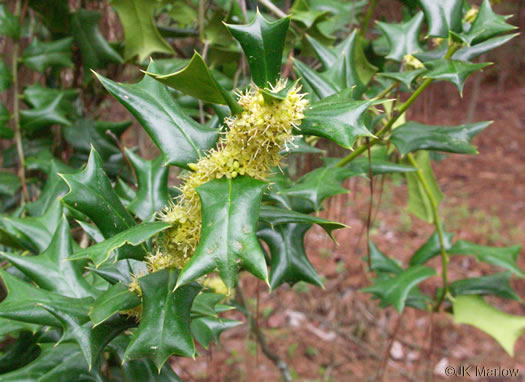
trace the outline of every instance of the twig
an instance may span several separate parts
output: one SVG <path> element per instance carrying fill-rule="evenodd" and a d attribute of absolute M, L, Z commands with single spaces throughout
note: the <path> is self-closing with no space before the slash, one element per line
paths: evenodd
<path fill-rule="evenodd" d="M 372 164 L 371 157 L 370 142 L 369 138 L 366 138 L 366 142 L 368 143 L 368 153 L 369 175 L 369 184 L 370 198 L 366 226 L 366 237 L 367 241 L 366 246 L 368 251 L 367 256 L 368 266 L 371 271 L 372 268 L 369 242 L 370 240 L 370 233 L 372 214 L 373 205 L 374 191 L 373 179 Z"/>
<path fill-rule="evenodd" d="M 386 370 L 388 360 L 390 357 L 391 350 L 393 345 L 393 343 L 398 333 L 402 319 L 403 315 L 403 313 L 402 312 L 399 316 L 387 347 L 379 370 L 376 379 L 382 382 L 384 378 L 384 374 Z"/>
<path fill-rule="evenodd" d="M 287 17 L 287 14 L 285 13 L 271 2 L 270 0 L 258 0 L 258 2 L 265 6 L 269 10 L 277 16 L 281 17 L 282 18 Z"/>
<path fill-rule="evenodd" d="M 252 313 L 247 306 L 245 300 L 243 292 L 241 288 L 238 285 L 236 288 L 236 297 L 238 302 L 244 309 L 243 313 L 249 321 L 249 325 L 250 329 L 255 336 L 257 341 L 260 346 L 262 351 L 267 358 L 275 364 L 280 371 L 282 377 L 285 382 L 291 382 L 292 380 L 290 372 L 287 364 L 276 354 L 269 348 L 265 335 L 262 331 L 257 325 L 254 318 Z"/>
<path fill-rule="evenodd" d="M 18 80 L 18 58 L 20 46 L 19 35 L 13 42 L 12 64 L 13 92 L 13 108 L 14 136 L 16 144 L 19 163 L 19 169 L 18 174 L 21 180 L 23 192 L 21 199 L 21 204 L 24 204 L 26 200 L 29 201 L 30 197 L 28 193 L 25 170 L 25 159 L 21 131 L 19 110 L 20 108 L 20 98 L 18 92 L 19 85 Z M 20 20 L 25 15 L 21 15 L 21 0 L 17 0 L 15 7 L 15 16 L 19 17 Z"/>
<path fill-rule="evenodd" d="M 372 1 L 367 10 L 367 12 L 364 19 L 363 20 L 361 28 L 361 36 L 365 36 L 368 29 L 368 27 L 371 17 L 376 6 L 378 2 L 378 0 L 372 0 Z"/>

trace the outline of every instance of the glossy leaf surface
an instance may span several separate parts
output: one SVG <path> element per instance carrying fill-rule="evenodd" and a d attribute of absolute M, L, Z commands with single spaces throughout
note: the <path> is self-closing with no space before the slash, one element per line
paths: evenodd
<path fill-rule="evenodd" d="M 108 91 L 133 114 L 144 128 L 161 151 L 165 154 L 167 163 L 187 168 L 187 163 L 196 163 L 206 150 L 214 146 L 218 138 L 218 130 L 203 127 L 184 114 L 181 108 L 177 104 L 165 86 L 147 75 L 138 84 L 123 84 L 114 82 L 97 74 L 97 77 Z M 152 62 L 147 70 L 154 71 L 156 67 Z M 193 78 L 192 86 L 198 87 Z"/>
<path fill-rule="evenodd" d="M 478 154 L 477 150 L 471 143 L 472 138 L 486 128 L 491 122 L 482 122 L 467 124 L 456 126 L 447 126 L 427 125 L 411 121 L 394 129 L 391 139 L 402 155 L 419 150 L 432 150 L 465 154 Z"/>
<path fill-rule="evenodd" d="M 22 55 L 22 61 L 24 65 L 33 70 L 42 73 L 49 67 L 72 67 L 72 37 L 67 37 L 62 39 L 49 42 L 44 42 L 37 39 L 33 39 L 28 47 L 24 51 Z"/>
<path fill-rule="evenodd" d="M 201 288 L 195 284 L 182 286 L 173 291 L 178 277 L 178 271 L 165 269 L 138 279 L 143 295 L 143 314 L 139 325 L 126 351 L 124 359 L 128 360 L 145 357 L 151 358 L 159 370 L 171 354 L 190 357 L 195 356 L 195 348 L 190 329 L 190 311 L 193 300 Z"/>
<path fill-rule="evenodd" d="M 485 276 L 457 280 L 449 284 L 449 291 L 452 296 L 471 295 L 493 295 L 509 299 L 520 300 L 510 285 L 511 272 L 502 272 L 496 274 Z"/>
<path fill-rule="evenodd" d="M 436 81 L 447 81 L 452 83 L 458 90 L 462 94 L 466 78 L 476 71 L 491 65 L 490 63 L 472 63 L 464 61 L 452 60 L 444 60 L 436 60 L 425 62 L 425 66 L 429 69 L 424 75 L 425 78 L 430 78 Z"/>
<path fill-rule="evenodd" d="M 141 301 L 138 295 L 130 291 L 129 290 L 127 285 L 120 282 L 112 286 L 96 299 L 89 312 L 89 316 L 94 325 L 98 325 L 107 320 L 113 315 L 121 311 L 132 309 L 141 304 Z"/>
<path fill-rule="evenodd" d="M 433 0 L 418 0 L 423 10 L 428 23 L 429 23 L 429 28 L 428 35 L 434 37 L 448 38 L 449 31 L 459 31 L 461 28 L 463 0 L 441 0 L 437 1 Z"/>
<path fill-rule="evenodd" d="M 419 12 L 409 20 L 403 23 L 393 24 L 382 22 L 378 22 L 377 24 L 379 28 L 388 40 L 390 45 L 390 51 L 386 58 L 401 62 L 405 55 L 413 54 L 421 50 L 421 47 L 419 43 L 419 33 L 424 17 L 422 12 Z"/>
<path fill-rule="evenodd" d="M 244 268 L 257 277 L 264 281 L 268 280 L 266 265 L 263 254 L 256 237 L 257 222 L 259 214 L 259 207 L 266 184 L 261 181 L 244 176 L 233 179 L 222 178 L 210 181 L 196 188 L 201 200 L 202 226 L 200 242 L 193 256 L 181 272 L 177 285 L 184 285 L 216 269 L 229 290 L 233 289 L 237 276 L 239 260 Z"/>

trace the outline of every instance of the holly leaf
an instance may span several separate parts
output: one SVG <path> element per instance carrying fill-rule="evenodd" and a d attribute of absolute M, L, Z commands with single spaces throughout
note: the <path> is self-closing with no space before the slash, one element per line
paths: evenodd
<path fill-rule="evenodd" d="M 173 354 L 180 356 L 195 357 L 195 348 L 190 329 L 190 311 L 192 303 L 200 288 L 197 284 L 192 284 L 181 286 L 174 290 L 179 274 L 175 269 L 165 269 L 138 279 L 143 295 L 143 311 L 140 323 L 125 353 L 124 359 L 128 360 L 146 357 L 151 358 L 159 371 L 169 356 Z"/>
<path fill-rule="evenodd" d="M 216 305 L 224 299 L 226 295 L 216 293 L 202 292 L 194 299 L 191 310 L 192 316 L 206 316 L 217 317 Z"/>
<path fill-rule="evenodd" d="M 44 87 L 40 84 L 36 83 L 25 88 L 23 92 L 24 101 L 33 108 L 40 109 L 51 103 L 51 102 L 60 97 L 59 109 L 65 114 L 71 114 L 74 110 L 72 103 L 77 97 L 79 93 L 77 89 L 60 89 Z"/>
<path fill-rule="evenodd" d="M 67 193 L 68 189 L 66 184 L 58 174 L 59 171 L 67 173 L 71 173 L 76 171 L 63 164 L 58 165 L 56 160 L 52 159 L 50 162 L 50 167 L 45 185 L 41 191 L 39 198 L 36 201 L 26 204 L 26 210 L 33 216 L 42 216 L 50 207 L 54 202 Z"/>
<path fill-rule="evenodd" d="M 378 76 L 394 80 L 399 82 L 407 87 L 407 89 L 411 89 L 412 84 L 416 78 L 417 78 L 427 70 L 423 68 L 404 72 L 388 72 L 378 73 Z"/>
<path fill-rule="evenodd" d="M 422 183 L 417 174 L 413 173 L 405 173 L 408 187 L 408 211 L 412 213 L 419 218 L 430 223 L 434 221 L 434 218 L 431 203 L 426 191 Z M 419 171 L 429 186 L 433 195 L 435 201 L 439 205 L 443 197 L 436 180 L 430 163 L 430 157 L 428 151 L 420 151 L 415 154 L 415 158 L 417 171 Z"/>
<path fill-rule="evenodd" d="M 345 168 L 331 167 L 320 167 L 308 173 L 298 180 L 296 184 L 281 191 L 282 194 L 294 197 L 299 197 L 309 201 L 317 211 L 321 209 L 323 200 L 332 196 L 350 192 L 342 186 L 344 180 L 356 174 L 353 170 Z"/>
<path fill-rule="evenodd" d="M 512 16 L 504 16 L 496 14 L 492 9 L 491 4 L 489 0 L 483 0 L 478 12 L 477 16 L 468 32 L 464 37 L 468 45 L 479 43 L 506 32 L 516 29 L 517 27 L 507 23 L 506 20 Z"/>
<path fill-rule="evenodd" d="M 310 108 L 304 112 L 305 118 L 302 122 L 300 128 L 302 134 L 318 136 L 323 137 L 332 141 L 345 148 L 350 149 L 355 142 L 356 138 L 362 136 L 373 137 L 373 135 L 366 127 L 364 121 L 365 114 L 372 102 L 370 101 L 341 101 L 336 94 L 321 101 L 312 104 Z"/>
<path fill-rule="evenodd" d="M 454 243 L 454 245 L 450 248 L 449 253 L 455 255 L 473 255 L 480 261 L 506 269 L 521 278 L 525 278 L 525 272 L 517 265 L 517 259 L 521 250 L 521 245 L 516 245 L 508 247 L 493 247 L 475 244 L 464 240 L 459 240 Z"/>
<path fill-rule="evenodd" d="M 145 73 L 163 84 L 178 90 L 186 94 L 210 103 L 223 104 L 228 105 L 233 114 L 237 114 L 243 110 L 233 97 L 216 79 L 199 53 L 195 52 L 189 63 L 181 69 L 171 74 L 155 74 L 155 67 L 149 68 Z"/>
<path fill-rule="evenodd" d="M 111 284 L 115 284 L 119 282 L 127 285 L 132 282 L 132 276 L 136 276 L 146 274 L 148 273 L 146 264 L 145 262 L 131 259 L 124 259 L 110 264 L 106 263 L 97 268 L 87 267 L 88 270 L 93 272 Z"/>
<path fill-rule="evenodd" d="M 449 291 L 452 296 L 469 295 L 493 295 L 509 299 L 521 301 L 512 288 L 510 284 L 511 272 L 502 272 L 491 275 L 457 280 L 449 284 Z"/>
<path fill-rule="evenodd" d="M 115 338 L 108 346 L 111 351 L 116 357 L 122 365 L 121 369 L 123 382 L 149 381 L 162 382 L 183 382 L 174 372 L 169 364 L 165 364 L 159 372 L 153 362 L 149 359 L 140 359 L 123 362 L 125 350 L 129 343 L 129 337 L 122 335 Z"/>
<path fill-rule="evenodd" d="M 7 289 L 7 297 L 0 304 L 0 317 L 25 322 L 56 327 L 60 327 L 60 322 L 51 314 L 37 304 L 44 304 L 58 308 L 67 313 L 80 319 L 89 320 L 88 313 L 88 307 L 93 301 L 92 297 L 80 298 L 71 298 L 35 287 L 30 284 L 23 281 L 3 270 L 0 270 L 0 275 Z"/>
<path fill-rule="evenodd" d="M 424 74 L 423 78 L 430 78 L 436 81 L 444 81 L 451 82 L 459 90 L 461 97 L 462 95 L 464 84 L 467 77 L 476 71 L 491 65 L 491 63 L 473 63 L 464 61 L 442 59 L 438 60 L 428 61 L 424 64 L 429 70 Z"/>
<path fill-rule="evenodd" d="M 138 189 L 135 197 L 127 207 L 131 211 L 143 221 L 150 220 L 156 211 L 162 208 L 168 203 L 169 198 L 167 186 L 169 167 L 163 166 L 164 160 L 163 156 L 159 156 L 153 160 L 144 160 L 129 150 L 126 150 L 126 154 L 135 170 L 137 177 Z"/>
<path fill-rule="evenodd" d="M 23 256 L 12 253 L 0 252 L 0 255 L 6 259 L 39 286 L 44 289 L 66 296 L 79 298 L 93 296 L 93 292 L 90 286 L 83 277 L 83 268 L 82 264 L 67 261 L 73 252 L 73 240 L 70 233 L 70 228 L 66 218 L 62 216 L 48 248 L 38 256 Z"/>
<path fill-rule="evenodd" d="M 261 88 L 265 88 L 269 85 L 274 85 L 280 76 L 280 72 L 283 49 L 290 21 L 289 17 L 283 18 L 274 22 L 269 22 L 257 11 L 256 15 L 250 24 L 242 25 L 237 25 L 227 24 L 226 26 L 234 38 L 238 40 L 246 56 L 251 72 L 254 83 Z"/>
<path fill-rule="evenodd" d="M 109 260 L 112 252 L 113 251 L 127 244 L 133 246 L 137 246 L 147 240 L 154 235 L 170 227 L 170 224 L 161 222 L 153 222 L 149 223 L 143 223 L 132 227 L 124 231 L 117 233 L 113 236 L 99 243 L 97 243 L 85 249 L 79 250 L 69 257 L 69 260 L 91 259 L 97 268 L 102 264 Z M 134 258 L 132 257 L 124 257 L 120 252 L 119 255 L 113 257 L 113 262 L 127 258 Z M 137 259 L 142 259 L 141 257 L 137 257 Z"/>
<path fill-rule="evenodd" d="M 72 126 L 66 127 L 63 131 L 65 140 L 78 152 L 89 153 L 93 147 L 101 157 L 106 159 L 114 155 L 121 155 L 121 152 L 112 139 L 101 129 L 97 129 L 94 120 L 79 118 Z"/>
<path fill-rule="evenodd" d="M 40 354 L 40 349 L 36 343 L 36 337 L 31 332 L 25 331 L 21 331 L 15 342 L 5 349 L 3 353 L 0 357 L 0 375 L 23 367 L 27 364 L 35 359 Z"/>
<path fill-rule="evenodd" d="M 460 126 L 449 126 L 427 125 L 411 121 L 398 127 L 392 132 L 391 139 L 402 155 L 419 150 L 431 150 L 465 154 L 478 154 L 477 149 L 471 143 L 472 138 L 486 128 L 491 123 L 490 121 L 459 125 Z"/>
<path fill-rule="evenodd" d="M 462 12 L 463 0 L 442 0 L 438 1 L 432 0 L 419 0 L 419 1 L 429 25 L 428 36 L 435 37 L 441 37 L 447 39 L 449 35 L 449 31 L 459 32 L 462 25 Z"/>
<path fill-rule="evenodd" d="M 441 253 L 441 247 L 438 233 L 436 230 L 425 243 L 419 247 L 409 260 L 409 266 L 422 265 Z M 454 236 L 452 233 L 448 233 L 443 230 L 443 234 L 445 250 L 448 251 L 452 246 L 452 240 Z"/>
<path fill-rule="evenodd" d="M 99 29 L 99 25 L 100 13 L 95 11 L 85 9 L 81 9 L 71 15 L 71 19 L 72 29 L 74 38 L 79 47 L 82 57 L 82 61 L 85 68 L 93 69 L 102 68 L 112 63 L 121 63 L 123 58 L 116 52 L 104 38 Z"/>
<path fill-rule="evenodd" d="M 259 219 L 263 222 L 270 225 L 272 227 L 283 224 L 292 223 L 300 223 L 310 225 L 317 224 L 323 228 L 333 240 L 332 232 L 337 229 L 348 228 L 345 224 L 327 220 L 319 217 L 301 213 L 293 210 L 263 205 L 261 207 Z"/>
<path fill-rule="evenodd" d="M 21 58 L 23 64 L 32 70 L 42 73 L 49 67 L 72 67 L 72 37 L 67 37 L 65 38 L 48 42 L 43 42 L 34 37 L 29 46 L 24 51 Z"/>
<path fill-rule="evenodd" d="M 473 326 L 494 338 L 510 356 L 514 356 L 514 346 L 516 341 L 523 333 L 525 326 L 525 317 L 510 315 L 495 308 L 489 304 L 480 296 L 456 296 L 453 302 L 453 314 L 455 323 L 466 324 Z"/>
<path fill-rule="evenodd" d="M 116 313 L 134 308 L 141 304 L 141 300 L 139 296 L 133 292 L 129 291 L 128 285 L 120 282 L 113 285 L 97 298 L 91 307 L 89 312 L 89 316 L 94 325 L 97 326 L 107 320 Z"/>
<path fill-rule="evenodd" d="M 154 14 L 157 4 L 154 2 L 146 0 L 112 0 L 111 4 L 115 9 L 119 16 L 124 30 L 125 38 L 125 47 L 124 56 L 125 60 L 129 60 L 137 55 L 140 62 L 148 57 L 154 52 L 172 54 L 173 50 L 169 44 L 163 39 L 155 25 L 154 18 Z"/>
<path fill-rule="evenodd" d="M 238 268 L 238 263 L 255 276 L 267 282 L 268 278 L 265 259 L 256 237 L 257 223 L 262 195 L 266 187 L 264 182 L 243 176 L 232 179 L 223 178 L 210 181 L 196 188 L 201 200 L 202 224 L 200 242 L 195 252 L 186 266 L 182 270 L 177 283 L 177 288 L 217 269 L 228 290 L 232 289 L 237 278 Z"/>
<path fill-rule="evenodd" d="M 118 196 L 113 189 L 110 181 L 102 167 L 103 163 L 101 158 L 94 148 L 92 149 L 85 169 L 75 174 L 60 174 L 68 186 L 70 191 L 61 199 L 67 206 L 88 216 L 95 224 L 106 239 L 113 238 L 117 234 L 130 228 L 136 226 L 136 222 L 119 200 Z M 146 255 L 142 248 L 134 248 L 127 246 L 119 250 L 117 258 L 142 258 Z M 106 254 L 99 254 L 97 258 L 102 260 Z M 114 241 L 110 241 L 114 245 L 119 244 Z M 124 240 L 121 236 L 119 240 Z"/>
<path fill-rule="evenodd" d="M 323 284 L 306 255 L 304 244 L 304 237 L 311 225 L 305 224 L 288 223 L 278 225 L 272 228 L 267 227 L 258 230 L 258 237 L 267 243 L 271 255 L 270 270 L 270 286 L 273 291 L 279 286 L 286 282 L 292 285 L 300 281 L 304 281 L 323 288 Z"/>
<path fill-rule="evenodd" d="M 298 77 L 300 78 L 305 91 L 313 101 L 317 100 L 321 100 L 336 93 L 339 89 L 339 86 L 337 85 L 321 73 L 316 72 L 307 65 L 296 59 L 294 59 L 294 69 Z"/>
<path fill-rule="evenodd" d="M 16 174 L 5 172 L 0 172 L 0 194 L 14 196 L 19 188 L 21 187 L 21 182 L 19 178 Z"/>
<path fill-rule="evenodd" d="M 492 38 L 474 45 L 469 46 L 465 46 L 457 51 L 452 57 L 454 59 L 464 61 L 470 61 L 506 43 L 515 37 L 519 36 L 519 33 Z"/>
<path fill-rule="evenodd" d="M 44 104 L 41 104 L 39 108 L 20 110 L 20 123 L 22 128 L 31 132 L 33 132 L 39 129 L 55 124 L 69 126 L 70 124 L 62 105 L 64 95 L 62 94 Z"/>
<path fill-rule="evenodd" d="M 12 80 L 12 75 L 10 70 L 7 65 L 6 65 L 2 59 L 0 59 L 0 92 L 4 92 L 5 91 L 10 87 Z"/>
<path fill-rule="evenodd" d="M 5 36 L 10 37 L 14 39 L 18 39 L 20 34 L 19 17 L 16 16 L 9 12 L 8 7 L 4 4 L 0 4 L 0 36 Z"/>
<path fill-rule="evenodd" d="M 4 341 L 4 337 L 8 335 L 13 336 L 17 334 L 18 332 L 27 331 L 34 333 L 36 333 L 40 326 L 38 325 L 8 319 L 0 318 L 0 340 Z"/>
<path fill-rule="evenodd" d="M 59 201 L 55 201 L 43 215 L 38 217 L 27 217 L 23 218 L 7 217 L 0 217 L 0 222 L 8 232 L 16 238 L 16 241 L 21 243 L 23 247 L 35 253 L 43 252 L 50 244 L 62 216 L 62 207 Z"/>
<path fill-rule="evenodd" d="M 174 100 L 167 88 L 147 75 L 138 84 L 126 84 L 116 83 L 100 75 L 95 74 L 104 87 L 125 107 L 134 115 L 161 151 L 165 154 L 167 163 L 187 168 L 188 163 L 195 163 L 206 150 L 214 146 L 218 138 L 218 130 L 203 127 L 184 114 L 182 110 Z M 156 67 L 154 61 L 148 67 L 149 72 L 155 71 Z M 192 87 L 197 79 L 192 78 Z"/>
<path fill-rule="evenodd" d="M 388 41 L 390 46 L 390 51 L 386 58 L 400 62 L 403 61 L 404 56 L 421 51 L 422 49 L 419 43 L 419 33 L 424 17 L 422 12 L 418 12 L 408 21 L 401 23 L 394 23 L 376 22 L 379 28 Z"/>
<path fill-rule="evenodd" d="M 392 277 L 379 278 L 375 280 L 373 285 L 362 289 L 363 292 L 372 294 L 381 299 L 381 306 L 385 307 L 392 305 L 398 312 L 402 312 L 408 299 L 409 295 L 416 286 L 423 281 L 435 275 L 436 273 L 435 269 L 424 266 L 413 266 L 399 273 Z"/>
<path fill-rule="evenodd" d="M 191 320 L 191 331 L 196 340 L 206 349 L 208 349 L 211 342 L 219 343 L 219 337 L 224 331 L 242 324 L 240 321 L 222 318 L 206 317 L 201 317 Z"/>
<path fill-rule="evenodd" d="M 369 243 L 370 269 L 368 270 L 378 273 L 389 273 L 397 275 L 403 271 L 403 269 L 399 263 L 395 260 L 387 256 L 379 250 L 375 244 L 370 240 Z"/>
<path fill-rule="evenodd" d="M 100 381 L 93 374 L 89 372 L 87 363 L 78 345 L 71 343 L 63 343 L 56 346 L 53 344 L 41 344 L 39 345 L 42 350 L 39 356 L 33 361 L 24 367 L 1 376 L 3 382 L 38 381 L 54 381 L 61 382 L 77 380 L 78 381 Z"/>

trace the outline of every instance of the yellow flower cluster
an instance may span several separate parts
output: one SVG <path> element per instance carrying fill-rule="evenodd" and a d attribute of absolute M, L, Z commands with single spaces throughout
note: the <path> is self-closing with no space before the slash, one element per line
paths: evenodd
<path fill-rule="evenodd" d="M 218 142 L 217 149 L 213 149 L 204 157 L 197 162 L 189 165 L 191 171 L 183 175 L 183 184 L 180 188 L 182 194 L 176 198 L 177 203 L 171 203 L 160 215 L 160 219 L 173 225 L 163 233 L 163 243 L 160 252 L 148 258 L 148 266 L 151 272 L 170 267 L 182 268 L 192 256 L 199 242 L 201 225 L 201 211 L 200 200 L 195 188 L 207 182 L 224 177 L 233 178 L 244 175 L 263 180 L 269 176 L 272 168 L 279 165 L 281 158 L 280 152 L 293 137 L 293 129 L 300 125 L 308 102 L 300 92 L 300 86 L 294 86 L 283 100 L 266 102 L 261 89 L 253 85 L 249 90 L 241 94 L 238 101 L 244 112 L 225 121 L 228 129 Z M 271 91 L 277 93 L 285 88 L 286 82 L 281 80 Z"/>

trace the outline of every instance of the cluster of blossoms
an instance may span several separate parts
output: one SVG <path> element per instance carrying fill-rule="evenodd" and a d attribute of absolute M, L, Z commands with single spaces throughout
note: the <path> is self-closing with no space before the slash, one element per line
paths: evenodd
<path fill-rule="evenodd" d="M 201 185 L 214 179 L 225 177 L 230 179 L 245 175 L 262 180 L 267 179 L 274 167 L 278 166 L 281 159 L 280 151 L 293 139 L 293 129 L 298 128 L 302 121 L 308 102 L 300 92 L 300 86 L 292 87 L 283 100 L 266 101 L 260 88 L 253 85 L 250 89 L 239 95 L 238 102 L 243 109 L 242 113 L 224 120 L 228 128 L 217 144 L 217 148 L 212 150 L 197 162 L 189 165 L 190 171 L 183 175 L 183 182 L 180 188 L 181 193 L 177 198 L 175 203 L 171 202 L 160 214 L 160 219 L 173 225 L 164 232 L 159 251 L 147 258 L 149 272 L 153 272 L 166 268 L 182 268 L 192 256 L 199 242 L 201 226 L 201 207 L 196 188 Z M 286 82 L 282 80 L 271 90 L 277 94 L 285 88 Z M 138 283 L 132 283 L 129 289 L 137 291 Z"/>

